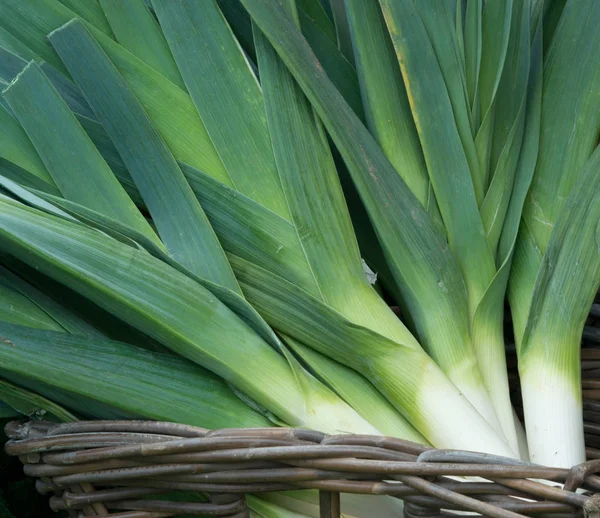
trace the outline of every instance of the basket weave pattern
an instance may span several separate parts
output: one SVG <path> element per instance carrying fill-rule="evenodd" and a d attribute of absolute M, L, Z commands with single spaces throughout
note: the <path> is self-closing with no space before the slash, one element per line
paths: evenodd
<path fill-rule="evenodd" d="M 182 514 L 239 517 L 249 516 L 244 494 L 297 489 L 318 489 L 321 493 L 321 517 L 339 517 L 339 493 L 385 494 L 404 499 L 406 516 L 437 516 L 442 508 L 474 511 L 490 517 L 508 518 L 540 513 L 557 517 L 577 515 L 582 511 L 595 516 L 600 489 L 600 460 L 594 460 L 568 470 L 537 466 L 510 459 L 476 453 L 433 449 L 412 442 L 375 436 L 353 435 L 329 436 L 318 432 L 285 428 L 210 430 L 177 424 L 143 421 L 84 421 L 58 425 L 45 422 L 12 423 L 6 428 L 11 440 L 6 444 L 7 453 L 21 457 L 28 475 L 36 477 L 38 490 L 44 493 L 55 493 L 50 502 L 53 510 L 67 509 L 73 517 L 108 516 L 123 518 L 159 518 Z M 211 495 L 208 503 L 158 500 L 158 495 L 173 490 L 197 491 Z M 476 476 L 486 481 L 456 481 L 452 476 Z M 560 483 L 554 487 L 541 483 L 540 479 Z"/>

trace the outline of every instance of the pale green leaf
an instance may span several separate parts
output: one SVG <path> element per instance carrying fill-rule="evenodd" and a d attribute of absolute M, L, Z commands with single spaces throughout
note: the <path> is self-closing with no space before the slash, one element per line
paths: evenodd
<path fill-rule="evenodd" d="M 224 164 L 235 188 L 283 217 L 288 217 L 289 211 L 282 191 L 267 129 L 261 90 L 257 80 L 215 1 L 209 0 L 201 4 L 191 0 L 176 2 L 153 0 L 153 4 L 166 37 L 193 101 Z M 200 54 L 205 59 L 197 59 Z"/>
<path fill-rule="evenodd" d="M 222 380 L 190 362 L 176 356 L 149 352 L 123 343 L 53 332 L 43 332 L 0 323 L 0 335 L 9 342 L 0 342 L 0 374 L 24 385 L 44 383 L 63 392 L 64 404 L 73 402 L 73 394 L 105 405 L 121 416 L 171 421 L 210 428 L 237 427 L 263 427 L 271 425 L 268 420 L 239 400 Z M 85 413 L 89 410 L 83 405 L 75 410 Z"/>
<path fill-rule="evenodd" d="M 142 106 L 101 48 L 94 40 L 82 23 L 75 20 L 50 35 L 50 39 L 105 128 L 127 167 L 151 214 L 160 236 L 172 256 L 195 274 L 207 278 L 234 290 L 238 289 L 234 276 L 210 224 L 173 156 L 149 119 Z"/>
<path fill-rule="evenodd" d="M 103 33 L 92 26 L 87 26 L 108 55 L 142 104 L 176 158 L 204 171 L 225 183 L 231 184 L 227 173 L 188 94 Z M 0 26 L 5 25 L 33 48 L 42 50 L 45 59 L 66 72 L 65 68 L 47 39 L 48 34 L 76 17 L 76 14 L 55 0 L 0 0 L 0 5 L 3 15 L 0 19 Z"/>
<path fill-rule="evenodd" d="M 99 3 L 117 40 L 121 45 L 181 88 L 186 88 L 158 23 L 143 0 L 99 0 Z"/>
<path fill-rule="evenodd" d="M 48 79 L 35 62 L 31 62 L 15 79 L 3 94 L 20 121 L 58 187 L 66 198 L 74 201 L 106 214 L 131 226 L 155 241 L 159 242 L 154 232 L 123 189 L 102 157 L 77 120 Z"/>

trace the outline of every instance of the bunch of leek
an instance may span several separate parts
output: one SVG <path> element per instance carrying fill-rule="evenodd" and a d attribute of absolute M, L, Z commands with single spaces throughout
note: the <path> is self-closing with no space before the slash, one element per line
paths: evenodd
<path fill-rule="evenodd" d="M 470 449 L 526 459 L 527 451 L 509 396 L 503 325 L 507 290 L 514 322 L 530 459 L 543 464 L 570 466 L 584 460 L 578 349 L 584 322 L 600 280 L 597 225 L 600 208 L 600 155 L 595 150 L 599 131 L 600 5 L 594 0 L 544 1 L 418 0 L 0 0 L 0 120 L 0 245 L 2 252 L 0 330 L 8 345 L 0 347 L 0 375 L 7 381 L 5 403 L 43 399 L 49 413 L 97 416 L 139 416 L 213 426 L 297 425 L 332 432 L 383 433 L 448 448 Z M 379 275 L 384 291 L 403 308 L 399 320 L 365 273 L 362 256 Z M 145 406 L 149 386 L 164 405 L 149 413 Z M 188 381 L 173 374 L 181 368 Z"/>

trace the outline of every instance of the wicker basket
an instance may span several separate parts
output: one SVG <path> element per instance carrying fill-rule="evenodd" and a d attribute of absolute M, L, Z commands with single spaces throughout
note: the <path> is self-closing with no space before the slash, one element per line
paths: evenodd
<path fill-rule="evenodd" d="M 73 517 L 110 516 L 125 518 L 155 518 L 189 514 L 238 517 L 248 516 L 244 494 L 314 488 L 321 492 L 321 517 L 339 517 L 339 492 L 396 496 L 405 500 L 405 516 L 437 516 L 443 509 L 472 511 L 493 517 L 508 518 L 531 514 L 573 516 L 580 510 L 595 511 L 598 501 L 594 493 L 600 491 L 600 478 L 593 474 L 600 469 L 600 461 L 591 461 L 570 470 L 537 466 L 510 459 L 475 453 L 434 449 L 399 439 L 354 435 L 329 436 L 313 431 L 280 428 L 256 429 L 207 430 L 178 424 L 142 421 L 91 421 L 57 425 L 44 422 L 12 423 L 6 428 L 11 439 L 5 447 L 9 454 L 19 456 L 25 465 L 26 474 L 36 477 L 39 492 L 56 494 L 49 500 L 53 509 L 68 509 Z M 172 490 L 195 491 L 210 494 L 210 503 L 172 502 L 147 498 Z M 455 481 L 449 476 L 477 476 L 489 481 Z M 562 488 L 527 479 L 544 480 L 561 483 Z"/>
<path fill-rule="evenodd" d="M 582 354 L 582 375 L 585 427 L 588 462 L 570 469 L 547 468 L 505 458 L 469 452 L 432 449 L 419 444 L 387 437 L 352 435 L 329 436 L 315 431 L 279 428 L 210 430 L 178 424 L 146 421 L 91 421 L 57 425 L 49 422 L 12 422 L 7 427 L 7 453 L 20 457 L 25 466 L 25 473 L 36 478 L 39 492 L 53 494 L 49 503 L 54 510 L 68 510 L 72 517 L 154 518 L 189 515 L 249 517 L 245 494 L 314 488 L 320 492 L 321 518 L 338 518 L 340 514 L 340 493 L 388 495 L 404 500 L 404 514 L 408 517 L 433 517 L 457 510 L 475 512 L 489 517 L 514 518 L 526 515 L 561 517 L 582 515 L 592 518 L 600 518 L 600 458 L 600 349 L 599 306 L 594 305 L 585 333 Z M 174 490 L 208 494 L 207 502 L 166 501 L 159 496 Z M 518 375 L 511 376 L 515 407 L 519 410 Z M 515 351 L 508 350 L 509 368 L 516 369 Z"/>

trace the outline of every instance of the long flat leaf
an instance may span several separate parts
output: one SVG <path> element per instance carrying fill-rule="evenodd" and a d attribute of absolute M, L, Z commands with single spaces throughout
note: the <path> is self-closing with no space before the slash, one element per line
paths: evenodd
<path fill-rule="evenodd" d="M 600 3 L 588 0 L 567 3 L 553 39 L 553 43 L 545 60 L 539 155 L 533 180 L 523 211 L 523 219 L 511 276 L 511 305 L 513 309 L 515 335 L 518 343 L 523 333 L 541 258 L 546 250 L 553 227 L 564 202 L 597 144 L 597 136 L 600 131 L 600 112 L 594 108 L 600 101 L 600 41 L 596 29 L 600 21 Z"/>
<path fill-rule="evenodd" d="M 501 77 L 509 41 L 512 9 L 512 0 L 501 2 L 487 2 L 484 6 L 482 16 L 482 37 L 481 64 L 479 74 L 479 96 L 481 123 L 477 130 L 476 143 L 484 189 L 486 189 L 489 182 L 489 159 L 492 141 L 493 125 L 495 110 L 495 97 Z"/>
<path fill-rule="evenodd" d="M 29 136 L 59 189 L 67 198 L 109 215 L 129 225 L 158 242 L 156 235 L 124 190 L 96 148 L 74 116 L 38 65 L 32 61 L 17 77 L 4 93 L 5 97 Z"/>
<path fill-rule="evenodd" d="M 338 47 L 344 56 L 351 62 L 353 62 L 354 58 L 352 42 L 349 25 L 345 9 L 345 4 L 344 0 L 329 0 L 330 5 L 336 32 L 337 41 Z"/>
<path fill-rule="evenodd" d="M 94 230 L 38 212 L 6 198 L 2 200 L 2 242 L 4 249 L 22 259 L 33 261 L 41 270 L 137 328 L 162 342 L 170 348 L 212 370 L 277 418 L 295 426 L 312 426 L 325 430 L 351 430 L 371 432 L 376 430 L 316 380 L 309 377 L 298 379 L 287 361 L 210 292 L 195 281 L 144 251 L 130 247 Z"/>
<path fill-rule="evenodd" d="M 423 208 L 391 165 L 371 136 L 328 79 L 293 22 L 272 0 L 243 0 L 251 15 L 286 64 L 319 115 L 341 153 L 373 223 L 396 281 L 402 292 L 404 300 L 416 325 L 421 343 L 449 373 L 453 370 L 451 364 L 473 370 L 474 386 L 478 383 L 474 354 L 468 335 L 468 312 L 462 276 L 443 238 Z"/>
<path fill-rule="evenodd" d="M 260 265 L 312 293 L 317 293 L 317 288 L 314 277 L 310 271 L 295 228 L 292 223 L 267 209 L 251 199 L 196 169 L 180 162 L 182 170 L 204 209 L 224 248 L 228 252 Z"/>
<path fill-rule="evenodd" d="M 35 267 L 31 267 L 11 256 L 3 256 L 4 265 L 35 289 L 40 291 L 47 297 L 80 320 L 88 324 L 98 331 L 102 336 L 148 350 L 160 352 L 165 352 L 169 350 L 158 342 L 127 324 L 118 317 L 107 312 L 96 304 L 41 273 Z M 63 328 L 73 334 L 75 330 L 70 322 L 65 322 L 64 317 L 56 314 L 48 304 L 44 303 L 44 310 L 60 323 Z M 87 333 L 76 333 L 82 335 Z"/>
<path fill-rule="evenodd" d="M 1 18 L 0 25 L 19 40 L 38 56 L 66 74 L 66 70 L 58 57 L 44 38 L 50 31 L 69 20 L 77 16 L 75 12 L 57 0 L 42 4 L 36 1 L 4 0 L 0 5 Z M 97 30 L 102 33 L 102 28 Z"/>
<path fill-rule="evenodd" d="M 471 109 L 473 113 L 474 128 L 478 128 L 479 124 L 479 111 L 478 86 L 481 62 L 482 44 L 482 0 L 467 0 L 466 7 L 464 30 L 464 42 L 465 64 L 466 79 L 467 91 Z"/>
<path fill-rule="evenodd" d="M 488 424 L 468 401 L 465 394 L 458 391 L 420 347 L 395 342 L 369 329 L 352 323 L 330 307 L 293 285 L 253 264 L 233 256 L 229 256 L 245 295 L 270 324 L 290 336 L 347 366 L 362 373 L 434 446 L 452 448 L 471 443 L 471 449 L 482 448 L 486 451 L 501 451 L 508 455 L 514 455 Z M 441 419 L 454 423 L 451 430 L 447 428 L 441 433 Z M 477 426 L 476 437 L 466 437 L 473 432 Z M 427 385 L 420 382 L 425 376 L 428 381 Z M 474 445 L 479 440 L 485 440 L 487 444 L 481 443 Z"/>
<path fill-rule="evenodd" d="M 42 181 L 51 185 L 55 184 L 47 169 L 23 128 L 15 118 L 0 104 L 0 123 L 2 127 L 2 132 L 0 132 L 0 157 L 8 161 L 25 170 Z"/>
<path fill-rule="evenodd" d="M 158 23 L 143 0 L 100 0 L 100 5 L 117 41 L 124 47 L 178 86 L 185 88 L 183 81 Z"/>
<path fill-rule="evenodd" d="M 489 189 L 481 209 L 482 217 L 490 248 L 495 253 L 502 229 L 512 190 L 525 127 L 527 88 L 530 71 L 530 48 L 531 44 L 530 23 L 531 14 L 528 1 L 513 0 L 513 19 L 511 25 L 511 34 L 503 74 L 498 87 L 497 101 L 502 107 L 494 117 L 494 131 L 491 150 L 490 165 L 493 172 Z"/>
<path fill-rule="evenodd" d="M 298 16 L 301 28 L 303 33 L 329 77 L 358 116 L 363 120 L 364 114 L 356 70 L 351 62 L 345 57 L 331 40 L 321 30 L 302 10 L 299 9 Z"/>
<path fill-rule="evenodd" d="M 239 0 L 217 0 L 220 9 L 227 21 L 241 46 L 251 59 L 255 61 L 256 58 L 253 39 L 252 27 L 250 17 L 243 7 Z M 151 0 L 147 0 L 147 3 L 151 5 Z"/>
<path fill-rule="evenodd" d="M 108 35 L 113 36 L 110 24 L 106 17 L 98 0 L 87 0 L 83 1 L 79 0 L 60 0 L 61 3 L 76 13 L 83 19 L 87 21 Z"/>
<path fill-rule="evenodd" d="M 435 0 L 423 0 L 414 3 L 426 29 L 441 72 L 452 109 L 456 126 L 469 168 L 476 199 L 479 204 L 483 200 L 484 190 L 475 143 L 465 75 L 465 66 L 461 55 L 454 24 L 454 12 L 451 2 L 439 2 Z M 421 111 L 419 107 L 415 107 L 416 117 L 420 117 Z M 409 76 L 407 81 L 412 82 L 415 76 Z M 415 39 L 411 41 L 413 46 L 418 45 Z M 390 29 L 391 34 L 395 33 L 395 29 Z M 400 49 L 399 58 L 404 53 Z M 385 1 L 381 5 L 387 5 Z"/>
<path fill-rule="evenodd" d="M 403 75 L 421 140 L 429 173 L 447 232 L 449 245 L 460 266 L 467 290 L 471 315 L 494 274 L 493 259 L 488 247 L 478 209 L 477 196 L 470 173 L 469 165 L 454 118 L 451 99 L 446 91 L 443 74 L 423 23 L 413 3 L 409 0 L 396 1 L 380 0 L 398 57 L 403 66 Z"/>
<path fill-rule="evenodd" d="M 0 335 L 5 339 L 0 346 L 0 375 L 9 375 L 27 384 L 29 380 L 42 382 L 54 387 L 98 401 L 128 416 L 170 421 L 211 428 L 269 426 L 269 421 L 237 398 L 223 380 L 192 363 L 176 356 L 149 352 L 123 343 L 82 337 L 61 333 L 43 332 L 0 323 Z"/>
<path fill-rule="evenodd" d="M 400 70 L 386 26 L 377 0 L 349 0 L 347 4 L 348 17 L 356 55 L 356 61 L 365 108 L 367 126 L 394 167 L 423 206 L 427 207 L 430 184 L 421 147 Z"/>
<path fill-rule="evenodd" d="M 3 282 L 0 277 L 0 321 L 8 323 L 40 329 L 62 331 L 64 330 L 60 324 L 27 297 L 9 285 Z"/>
<path fill-rule="evenodd" d="M 526 328 L 519 349 L 519 372 L 523 379 L 525 419 L 528 429 L 534 430 L 528 438 L 532 460 L 548 462 L 555 457 L 560 465 L 585 459 L 583 432 L 580 353 L 581 335 L 592 303 L 600 286 L 600 254 L 598 248 L 600 236 L 600 150 L 596 149 L 586 164 L 577 183 L 564 203 L 553 230 L 538 273 Z M 536 391 L 542 382 L 551 396 L 534 403 Z M 568 437 L 569 441 L 562 444 L 554 442 L 559 437 Z M 568 423 L 563 420 L 563 415 L 572 418 Z"/>
<path fill-rule="evenodd" d="M 28 47 L 17 37 L 3 27 L 0 26 L 0 46 L 19 56 L 28 61 L 34 59 L 41 62 L 41 58 L 32 50 Z"/>
<path fill-rule="evenodd" d="M 322 32 L 334 43 L 336 43 L 336 35 L 335 26 L 320 1 L 321 0 L 298 0 L 297 5 L 299 18 L 302 14 L 302 13 L 309 17 Z"/>
<path fill-rule="evenodd" d="M 261 90 L 259 84 L 218 8 L 215 0 L 209 0 L 201 4 L 190 0 L 175 2 L 153 0 L 153 4 L 166 37 L 196 107 L 235 187 L 283 217 L 287 217 L 289 213 L 278 175 L 267 130 Z M 201 54 L 205 59 L 196 59 Z"/>
<path fill-rule="evenodd" d="M 359 251 L 335 166 L 323 128 L 316 118 L 312 107 L 291 75 L 266 38 L 259 31 L 255 36 L 258 61 L 262 80 L 267 118 L 276 159 L 283 187 L 298 237 L 322 299 L 352 320 L 365 326 L 381 326 L 386 332 L 402 341 L 417 343 L 384 303 L 373 291 L 364 274 Z"/>
<path fill-rule="evenodd" d="M 499 269 L 481 301 L 473 318 L 472 331 L 474 341 L 486 384 L 490 389 L 498 414 L 506 416 L 501 421 L 504 426 L 505 435 L 512 438 L 513 444 L 519 438 L 514 436 L 517 431 L 508 426 L 507 414 L 511 414 L 511 406 L 508 394 L 508 385 L 504 341 L 504 301 L 516 243 L 520 220 L 525 199 L 534 171 L 539 146 L 542 79 L 542 26 L 540 22 L 536 30 L 532 45 L 529 72 L 524 136 L 517 164 L 512 191 L 504 222 L 496 259 Z"/>
<path fill-rule="evenodd" d="M 8 178 L 22 185 L 55 195 L 61 195 L 54 183 L 49 183 L 28 171 L 13 163 L 5 159 L 0 157 L 0 175 Z"/>
<path fill-rule="evenodd" d="M 215 234 L 175 159 L 146 114 L 142 106 L 108 58 L 81 22 L 75 20 L 54 32 L 49 37 L 111 138 L 134 180 L 152 216 L 162 240 L 173 257 L 193 272 L 237 291 L 237 284 Z"/>
<path fill-rule="evenodd" d="M 302 388 L 308 404 L 313 400 L 315 405 L 322 404 L 324 400 L 331 397 L 327 389 L 303 369 L 296 359 L 288 353 L 270 329 L 252 308 L 243 299 L 232 292 L 195 276 L 173 260 L 160 248 L 155 246 L 154 243 L 125 225 L 76 204 L 51 196 L 43 195 L 44 199 L 57 206 L 51 207 L 36 197 L 34 193 L 24 194 L 12 186 L 12 190 L 17 193 L 28 203 L 33 206 L 64 218 L 70 221 L 70 215 L 100 230 L 125 243 L 135 247 L 141 244 L 156 257 L 163 260 L 189 277 L 194 279 L 213 293 L 270 344 L 283 352 L 293 370 L 297 380 Z M 381 404 L 381 397 L 367 391 L 360 394 L 360 401 L 366 407 L 377 409 Z M 4 179 L 3 183 L 6 188 L 11 188 Z M 67 214 L 55 208 L 59 207 L 65 210 Z M 389 413 L 389 409 L 384 408 L 383 413 Z M 377 415 L 371 412 L 370 417 Z"/>
<path fill-rule="evenodd" d="M 426 439 L 382 396 L 372 384 L 356 371 L 345 366 L 291 338 L 285 340 L 292 348 L 316 373 L 322 379 L 358 412 L 386 435 L 394 436 L 421 443 L 427 443 Z"/>
<path fill-rule="evenodd" d="M 163 138 L 178 160 L 184 161 L 214 176 L 224 182 L 230 184 L 230 180 L 224 167 L 188 94 L 120 45 L 90 24 L 88 27 L 142 103 Z M 76 17 L 76 14 L 55 0 L 0 0 L 0 9 L 3 15 L 0 19 L 0 26 L 5 26 L 33 48 L 44 50 L 42 56 L 63 71 L 67 71 L 46 37 L 51 32 Z"/>

